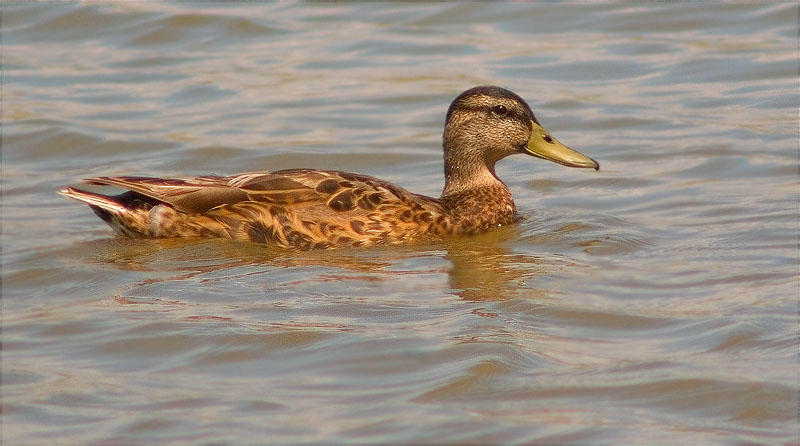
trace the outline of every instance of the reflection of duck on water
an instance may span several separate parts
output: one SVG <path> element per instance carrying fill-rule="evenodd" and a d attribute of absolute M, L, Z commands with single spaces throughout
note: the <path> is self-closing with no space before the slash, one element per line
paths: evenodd
<path fill-rule="evenodd" d="M 526 102 L 513 92 L 497 87 L 475 87 L 464 92 L 453 101 L 447 113 L 443 141 L 445 169 L 445 186 L 440 199 L 419 195 L 374 177 L 336 171 L 301 169 L 239 174 L 229 177 L 207 176 L 184 179 L 168 179 L 137 177 L 99 177 L 86 180 L 89 184 L 117 186 L 130 190 L 118 196 L 110 197 L 71 188 L 62 189 L 61 194 L 85 202 L 118 233 L 135 237 L 217 237 L 265 243 L 279 247 L 306 249 L 400 243 L 438 235 L 478 233 L 516 221 L 516 210 L 510 191 L 494 174 L 495 163 L 506 156 L 523 153 L 553 161 L 567 166 L 599 169 L 598 163 L 560 143 L 541 127 Z"/>
<path fill-rule="evenodd" d="M 442 241 L 433 241 L 422 249 L 419 245 L 400 245 L 362 249 L 319 250 L 301 252 L 267 248 L 258 244 L 212 239 L 152 239 L 124 240 L 94 239 L 71 245 L 68 255 L 89 261 L 101 267 L 124 271 L 154 272 L 121 293 L 126 296 L 153 295 L 179 301 L 182 297 L 174 292 L 174 283 L 185 281 L 201 283 L 237 283 L 260 296 L 266 290 L 285 290 L 290 296 L 303 295 L 303 290 L 316 290 L 319 285 L 324 293 L 336 296 L 338 290 L 350 300 L 363 292 L 374 302 L 375 289 L 392 291 L 383 297 L 388 300 L 405 299 L 409 296 L 437 296 L 452 295 L 468 301 L 500 301 L 517 298 L 540 298 L 550 293 L 537 287 L 539 279 L 575 266 L 558 256 L 514 252 L 510 246 L 520 237 L 520 226 L 513 225 L 472 237 L 448 238 Z M 135 291 L 140 286 L 146 286 L 144 291 Z M 279 291 L 276 296 L 286 296 Z M 162 282 L 166 288 L 158 288 Z"/>

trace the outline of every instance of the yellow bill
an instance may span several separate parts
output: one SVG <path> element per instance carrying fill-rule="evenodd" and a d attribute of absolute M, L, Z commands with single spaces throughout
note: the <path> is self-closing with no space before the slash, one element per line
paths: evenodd
<path fill-rule="evenodd" d="M 594 160 L 564 145 L 554 138 L 540 125 L 532 121 L 533 130 L 530 138 L 527 144 L 525 152 L 530 155 L 554 162 L 568 167 L 587 168 L 593 168 L 599 171 L 599 164 Z"/>

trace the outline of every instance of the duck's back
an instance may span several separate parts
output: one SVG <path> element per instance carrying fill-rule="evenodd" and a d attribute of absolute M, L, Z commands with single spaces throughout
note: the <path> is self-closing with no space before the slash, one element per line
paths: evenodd
<path fill-rule="evenodd" d="M 438 200 L 413 193 L 374 177 L 343 172 L 305 169 L 294 169 L 270 172 L 245 173 L 229 177 L 208 176 L 184 179 L 166 179 L 139 177 L 102 177 L 85 180 L 91 184 L 118 186 L 131 191 L 113 198 L 69 188 L 62 191 L 64 195 L 86 202 L 117 232 L 130 236 L 153 237 L 219 237 L 264 243 L 286 248 L 312 249 L 339 246 L 363 246 L 407 241 L 433 233 L 447 232 L 449 221 Z"/>

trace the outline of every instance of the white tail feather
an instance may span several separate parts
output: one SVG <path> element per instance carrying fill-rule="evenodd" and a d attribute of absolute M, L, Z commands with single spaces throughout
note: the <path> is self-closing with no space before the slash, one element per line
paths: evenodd
<path fill-rule="evenodd" d="M 79 190 L 69 187 L 62 189 L 57 192 L 63 196 L 95 206 L 99 207 L 106 210 L 120 213 L 124 213 L 128 211 L 126 207 L 109 197 Z"/>

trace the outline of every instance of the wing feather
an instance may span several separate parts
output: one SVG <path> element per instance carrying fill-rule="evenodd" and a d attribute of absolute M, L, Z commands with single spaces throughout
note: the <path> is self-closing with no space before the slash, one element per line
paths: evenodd
<path fill-rule="evenodd" d="M 208 176 L 188 179 L 167 179 L 144 177 L 129 177 L 99 177 L 83 180 L 89 184 L 118 186 L 171 205 L 178 211 L 186 213 L 203 213 L 220 205 L 248 200 L 247 194 L 241 190 L 227 186 L 227 179 L 223 177 Z"/>
<path fill-rule="evenodd" d="M 99 177 L 83 180 L 89 184 L 118 186 L 168 204 L 181 212 L 202 214 L 221 206 L 249 202 L 288 206 L 302 204 L 323 206 L 338 212 L 356 210 L 360 213 L 370 211 L 385 205 L 414 204 L 420 197 L 382 180 L 369 176 L 344 172 L 307 169 L 292 169 L 288 170 L 244 173 L 228 177 L 210 176 L 170 179 L 128 176 L 118 177 Z"/>

